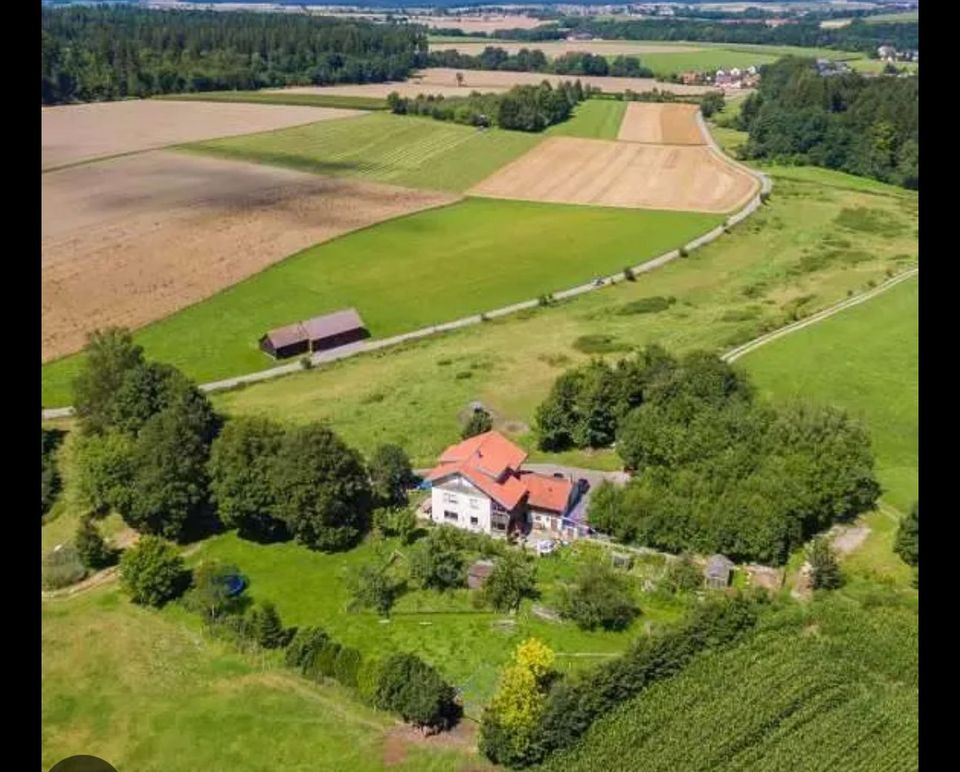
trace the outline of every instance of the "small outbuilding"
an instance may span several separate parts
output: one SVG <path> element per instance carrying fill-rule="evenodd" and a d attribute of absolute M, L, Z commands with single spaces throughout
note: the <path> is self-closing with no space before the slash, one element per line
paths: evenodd
<path fill-rule="evenodd" d="M 734 563 L 726 557 L 719 554 L 710 557 L 707 562 L 704 571 L 705 583 L 707 587 L 715 589 L 724 589 L 729 585 L 732 571 L 734 567 Z"/>
<path fill-rule="evenodd" d="M 479 560 L 469 567 L 467 578 L 467 584 L 470 589 L 478 589 L 482 587 L 493 570 L 494 566 L 493 562 L 485 560 Z"/>
<path fill-rule="evenodd" d="M 277 360 L 306 353 L 327 350 L 361 340 L 370 336 L 355 308 L 351 308 L 271 330 L 259 339 L 259 348 Z"/>

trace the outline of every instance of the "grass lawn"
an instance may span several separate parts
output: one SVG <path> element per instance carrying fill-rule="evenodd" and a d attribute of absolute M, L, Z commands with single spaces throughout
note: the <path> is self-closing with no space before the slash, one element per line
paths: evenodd
<path fill-rule="evenodd" d="M 393 717 L 364 707 L 340 687 L 311 684 L 269 660 L 256 661 L 200 634 L 196 620 L 175 607 L 159 612 L 133 606 L 112 586 L 69 599 L 42 603 L 42 769 L 47 769 L 65 757 L 76 754 L 96 754 L 121 770 L 144 772 L 193 772 L 200 770 L 268 771 L 282 768 L 293 772 L 354 770 L 368 772 L 385 769 L 384 739 L 395 724 Z M 409 748 L 404 760 L 389 769 L 431 772 L 456 769 L 475 758 L 456 750 Z"/>
<path fill-rule="evenodd" d="M 906 11 L 898 13 L 878 14 L 865 17 L 863 21 L 868 24 L 899 23 L 903 23 L 918 22 L 919 16 L 918 10 Z"/>
<path fill-rule="evenodd" d="M 659 255 L 716 226 L 723 218 L 707 214 L 545 204 L 478 198 L 387 222 L 302 251 L 239 284 L 140 331 L 136 336 L 149 357 L 176 365 L 199 383 L 267 368 L 274 363 L 256 347 L 258 338 L 269 329 L 347 306 L 356 306 L 374 337 L 387 336 L 489 310 L 564 289 Z M 70 403 L 70 383 L 81 358 L 73 356 L 43 367 L 43 405 L 52 406 Z"/>
<path fill-rule="evenodd" d="M 613 140 L 617 138 L 622 118 L 627 106 L 626 102 L 615 100 L 590 99 L 576 106 L 572 119 L 550 127 L 544 133 L 550 136 L 569 136 Z"/>
<path fill-rule="evenodd" d="M 750 66 L 759 66 L 772 63 L 778 59 L 777 55 L 739 47 L 737 48 L 704 48 L 700 51 L 669 53 L 641 53 L 637 55 L 644 66 L 649 67 L 659 78 L 688 71 L 704 72 L 737 67 L 743 69 Z"/>
<path fill-rule="evenodd" d="M 333 364 L 312 371 L 214 396 L 215 405 L 231 414 L 264 414 L 295 421 L 326 420 L 350 443 L 369 453 L 382 441 L 402 444 L 418 466 L 432 465 L 438 452 L 458 438 L 460 416 L 472 400 L 480 400 L 494 412 L 497 426 L 526 447 L 533 447 L 527 429 L 532 423 L 535 409 L 561 371 L 590 358 L 580 348 L 583 335 L 605 335 L 613 357 L 652 341 L 678 352 L 699 347 L 722 351 L 753 338 L 769 327 L 784 325 L 793 306 L 810 313 L 884 278 L 886 270 L 899 270 L 917 261 L 917 195 L 903 190 L 896 197 L 804 180 L 778 179 L 768 204 L 721 240 L 652 272 L 578 299 Z M 837 219 L 846 210 L 873 210 L 875 218 L 892 227 L 888 235 L 840 226 Z M 653 296 L 677 298 L 675 303 L 660 313 L 628 314 L 630 301 Z M 586 467 L 610 468 L 616 458 L 610 454 L 568 453 L 563 461 Z M 832 177 L 832 173 L 813 169 L 813 176 Z"/>
<path fill-rule="evenodd" d="M 153 98 L 177 101 L 199 101 L 252 103 L 306 106 L 367 110 L 387 110 L 386 99 L 358 96 L 284 93 L 260 91 L 211 91 L 197 93 L 161 95 Z"/>
<path fill-rule="evenodd" d="M 413 589 L 398 601 L 386 623 L 373 612 L 347 612 L 349 596 L 345 581 L 352 568 L 374 559 L 377 553 L 369 541 L 348 552 L 324 555 L 290 542 L 268 546 L 242 540 L 232 533 L 209 539 L 191 558 L 191 562 L 212 558 L 233 562 L 250 578 L 250 597 L 274 601 L 286 625 L 320 625 L 341 643 L 358 648 L 365 654 L 400 651 L 416 652 L 441 670 L 454 685 L 463 689 L 467 713 L 479 719 L 479 709 L 493 693 L 499 668 L 509 660 L 516 645 L 531 635 L 539 637 L 558 652 L 559 667 L 566 670 L 587 665 L 623 650 L 644 628 L 646 622 L 657 623 L 673 621 L 684 613 L 679 602 L 642 596 L 641 607 L 645 612 L 626 632 L 583 632 L 570 622 L 547 622 L 530 613 L 531 601 L 526 601 L 517 616 L 472 608 L 467 589 L 443 593 Z M 573 579 L 577 559 L 570 554 L 541 560 L 538 583 L 548 607 L 556 602 L 558 582 Z M 386 556 L 397 550 L 397 560 L 403 562 L 409 549 L 392 540 L 381 543 Z"/>
<path fill-rule="evenodd" d="M 453 123 L 418 117 L 387 114 L 372 114 L 365 116 L 320 122 L 279 130 L 188 144 L 182 149 L 228 158 L 264 163 L 333 176 L 343 176 L 410 187 L 458 192 L 469 188 L 541 141 L 540 135 L 494 129 L 482 130 Z"/>
<path fill-rule="evenodd" d="M 841 406 L 864 422 L 871 432 L 877 459 L 877 472 L 885 490 L 884 499 L 901 511 L 907 510 L 918 493 L 918 279 L 912 278 L 862 304 L 853 307 L 823 321 L 779 339 L 744 356 L 739 362 L 749 370 L 762 395 L 780 400 L 799 398 Z"/>

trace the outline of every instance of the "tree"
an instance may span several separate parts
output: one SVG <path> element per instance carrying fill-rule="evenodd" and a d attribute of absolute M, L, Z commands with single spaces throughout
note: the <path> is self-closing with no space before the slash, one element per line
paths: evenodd
<path fill-rule="evenodd" d="M 88 337 L 80 370 L 73 383 L 74 407 L 82 429 L 86 433 L 100 433 L 111 426 L 111 402 L 119 389 L 127 372 L 143 364 L 142 347 L 133 343 L 131 333 L 126 329 L 115 327 L 92 332 Z"/>
<path fill-rule="evenodd" d="M 190 576 L 186 570 L 183 561 L 174 545 L 159 537 L 147 535 L 141 538 L 137 545 L 125 551 L 120 562 L 120 583 L 134 603 L 159 607 L 182 594 L 188 585 Z"/>
<path fill-rule="evenodd" d="M 167 538 L 179 539 L 200 525 L 206 516 L 209 499 L 206 467 L 209 453 L 204 426 L 195 421 L 187 406 L 175 403 L 152 417 L 144 424 L 132 448 L 131 463 L 133 469 L 129 500 L 121 514 L 130 526 L 147 533 L 162 535 Z"/>
<path fill-rule="evenodd" d="M 599 627 L 610 630 L 621 630 L 627 627 L 640 612 L 634 600 L 630 581 L 604 561 L 598 557 L 587 560 L 579 568 L 573 586 L 565 588 L 560 605 L 561 616 L 573 620 L 581 629 L 593 630 Z"/>
<path fill-rule="evenodd" d="M 343 646 L 338 653 L 334 665 L 334 676 L 338 682 L 347 687 L 354 688 L 358 687 L 358 675 L 362 662 L 362 656 L 359 650 L 351 647 Z"/>
<path fill-rule="evenodd" d="M 236 528 L 242 538 L 273 539 L 283 536 L 285 532 L 284 523 L 274 516 L 276 509 L 276 492 L 272 478 L 272 470 L 284 436 L 283 428 L 269 419 L 258 417 L 238 417 L 230 420 L 212 445 L 208 467 L 211 497 L 216 504 L 219 517 L 227 528 Z"/>
<path fill-rule="evenodd" d="M 469 419 L 460 436 L 465 439 L 490 431 L 493 427 L 493 422 L 490 413 L 483 408 L 477 407 L 473 411 Z"/>
<path fill-rule="evenodd" d="M 415 546 L 410 555 L 410 577 L 424 589 L 444 590 L 462 586 L 465 581 L 465 563 L 454 528 L 442 526 L 432 531 Z"/>
<path fill-rule="evenodd" d="M 354 544 L 368 528 L 372 497 L 364 463 L 359 453 L 348 446 L 328 428 L 317 423 L 289 431 L 284 437 L 273 465 L 272 478 L 277 505 L 276 514 L 300 542 L 311 548 L 327 551 L 344 549 Z"/>
<path fill-rule="evenodd" d="M 523 598 L 533 596 L 536 591 L 536 565 L 522 553 L 515 551 L 509 551 L 497 560 L 481 591 L 484 601 L 498 611 L 506 611 L 518 609 Z"/>
<path fill-rule="evenodd" d="M 404 506 L 407 502 L 407 487 L 415 480 L 409 458 L 403 449 L 396 445 L 384 444 L 377 447 L 370 459 L 368 466 L 373 492 L 382 506 Z"/>
<path fill-rule="evenodd" d="M 393 580 L 389 574 L 389 564 L 371 564 L 360 565 L 348 578 L 347 584 L 351 597 L 350 609 L 369 608 L 374 610 L 383 618 L 389 617 L 389 613 L 399 591 L 398 583 Z"/>
<path fill-rule="evenodd" d="M 62 482 L 59 472 L 56 452 L 65 433 L 58 430 L 42 429 L 41 444 L 42 467 L 41 474 L 41 485 L 42 489 L 41 504 L 41 511 L 44 515 L 53 504 L 62 487 Z"/>
<path fill-rule="evenodd" d="M 116 552 L 109 548 L 100 533 L 92 517 L 83 515 L 80 520 L 74 541 L 78 555 L 85 567 L 91 570 L 98 570 L 111 565 L 116 562 Z"/>
<path fill-rule="evenodd" d="M 413 654 L 396 654 L 385 659 L 380 669 L 375 705 L 379 708 L 398 713 L 404 720 L 417 726 L 446 728 L 456 721 L 459 713 L 455 700 L 454 688 L 446 683 L 436 670 Z"/>
<path fill-rule="evenodd" d="M 304 674 L 308 670 L 316 654 L 329 641 L 329 637 L 325 631 L 317 626 L 297 629 L 285 652 L 285 662 L 288 667 L 296 668 Z"/>
<path fill-rule="evenodd" d="M 908 514 L 904 517 L 899 526 L 894 545 L 894 550 L 905 562 L 914 567 L 918 566 L 918 502 L 914 502 Z"/>
<path fill-rule="evenodd" d="M 110 427 L 131 435 L 136 435 L 148 419 L 168 406 L 175 397 L 177 390 L 185 388 L 187 379 L 174 366 L 156 362 L 144 362 L 125 371 L 119 386 L 110 399 L 108 411 Z"/>
<path fill-rule="evenodd" d="M 555 655 L 547 646 L 537 639 L 528 639 L 518 646 L 512 663 L 503 670 L 494 696 L 483 713 L 480 730 L 479 748 L 491 761 L 508 766 L 525 766 L 533 761 L 534 743 L 537 729 L 545 708 L 547 688 L 554 675 L 553 666 Z"/>
<path fill-rule="evenodd" d="M 191 586 L 184 599 L 185 606 L 201 614 L 207 622 L 214 622 L 224 616 L 239 613 L 245 606 L 247 601 L 245 597 L 233 589 L 232 584 L 240 575 L 239 569 L 234 565 L 214 560 L 202 562 L 193 572 Z"/>
<path fill-rule="evenodd" d="M 457 82 L 457 87 L 462 87 L 464 79 L 463 73 L 459 71 L 455 73 L 455 77 Z"/>
<path fill-rule="evenodd" d="M 81 500 L 95 513 L 104 514 L 112 510 L 123 512 L 128 510 L 133 476 L 132 442 L 130 438 L 117 432 L 107 432 L 102 434 L 77 437 L 74 449 L 76 484 Z"/>
<path fill-rule="evenodd" d="M 841 586 L 843 581 L 838 562 L 834 553 L 826 537 L 818 537 L 812 543 L 808 557 L 812 568 L 811 577 L 811 582 L 813 589 L 835 589 Z"/>
<path fill-rule="evenodd" d="M 695 591 L 703 586 L 703 574 L 688 553 L 682 553 L 679 558 L 671 563 L 667 570 L 665 578 L 665 585 L 673 593 Z"/>
<path fill-rule="evenodd" d="M 249 627 L 253 638 L 261 647 L 270 649 L 285 647 L 289 637 L 288 632 L 283 626 L 280 616 L 272 602 L 265 601 L 251 609 L 249 616 Z"/>

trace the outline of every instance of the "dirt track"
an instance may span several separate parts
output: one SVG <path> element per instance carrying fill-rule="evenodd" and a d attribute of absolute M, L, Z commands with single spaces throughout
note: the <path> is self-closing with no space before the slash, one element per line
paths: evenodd
<path fill-rule="evenodd" d="M 42 108 L 42 166 L 44 170 L 92 159 L 158 148 L 191 141 L 258 132 L 295 125 L 362 114 L 358 111 L 308 107 L 231 103 L 184 102 L 155 100 L 124 101 Z"/>
<path fill-rule="evenodd" d="M 624 114 L 617 139 L 621 141 L 661 144 L 688 145 L 702 145 L 707 144 L 695 120 L 698 105 L 678 103 L 652 103 L 630 102 Z"/>
<path fill-rule="evenodd" d="M 391 217 L 453 201 L 456 196 L 318 176 L 278 168 L 202 157 L 174 151 L 154 151 L 51 172 L 42 176 L 42 361 L 74 352 L 84 345 L 86 331 L 113 323 L 136 328 L 203 299 L 308 246 Z"/>
<path fill-rule="evenodd" d="M 706 147 L 684 147 L 561 137 L 552 137 L 468 191 L 473 195 L 564 203 L 725 213 L 741 206 L 756 192 L 758 182 L 747 173 L 729 164 Z"/>

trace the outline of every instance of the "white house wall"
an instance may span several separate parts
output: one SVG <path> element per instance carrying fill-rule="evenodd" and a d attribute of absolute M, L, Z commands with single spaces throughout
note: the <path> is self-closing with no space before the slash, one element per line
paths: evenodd
<path fill-rule="evenodd" d="M 492 533 L 491 518 L 491 499 L 464 477 L 458 475 L 434 484 L 432 488 L 431 518 L 435 523 L 452 525 L 467 530 L 486 533 Z M 449 515 L 457 515 L 455 520 Z"/>

